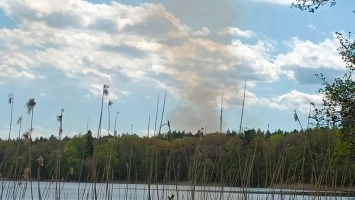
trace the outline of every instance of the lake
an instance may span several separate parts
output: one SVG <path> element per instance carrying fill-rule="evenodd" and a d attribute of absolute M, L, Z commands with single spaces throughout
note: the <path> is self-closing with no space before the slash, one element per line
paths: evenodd
<path fill-rule="evenodd" d="M 150 191 L 152 200 L 166 200 L 174 194 L 174 200 L 187 200 L 191 199 L 200 200 L 226 200 L 245 199 L 258 200 L 277 199 L 281 200 L 285 199 L 296 200 L 307 199 L 328 200 L 335 199 L 340 200 L 351 199 L 355 199 L 348 194 L 344 193 L 332 193 L 328 191 L 318 191 L 320 192 L 305 190 L 283 189 L 257 188 L 219 187 L 215 186 L 205 186 L 167 185 L 160 185 L 152 184 Z M 148 199 L 149 192 L 147 184 L 115 184 L 96 183 L 97 193 L 97 199 L 107 199 L 106 190 L 108 190 L 113 199 L 132 200 L 143 200 Z M 66 200 L 83 200 L 90 199 L 94 196 L 92 191 L 93 183 L 82 183 L 62 182 L 57 184 L 58 192 L 60 189 L 60 198 Z M 30 181 L 21 183 L 9 181 L 1 181 L 2 194 L 1 199 L 31 199 Z M 40 185 L 42 200 L 48 199 L 50 200 L 55 199 L 56 187 L 54 182 L 41 182 Z M 33 199 L 38 199 L 38 182 L 32 182 Z"/>

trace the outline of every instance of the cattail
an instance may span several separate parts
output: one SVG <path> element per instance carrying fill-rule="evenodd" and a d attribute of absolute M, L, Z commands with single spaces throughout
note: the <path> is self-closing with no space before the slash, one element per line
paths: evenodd
<path fill-rule="evenodd" d="M 23 135 L 24 142 L 25 146 L 28 146 L 30 144 L 31 138 L 31 133 L 29 129 L 28 131 L 26 131 Z"/>
<path fill-rule="evenodd" d="M 108 88 L 109 90 L 109 85 L 105 84 L 104 84 L 103 88 L 103 92 L 104 96 L 108 96 L 109 95 L 109 91 Z"/>
<path fill-rule="evenodd" d="M 22 116 L 18 118 L 17 125 L 22 122 Z"/>
<path fill-rule="evenodd" d="M 315 106 L 314 102 L 310 102 L 310 106 L 311 104 L 314 108 Z"/>

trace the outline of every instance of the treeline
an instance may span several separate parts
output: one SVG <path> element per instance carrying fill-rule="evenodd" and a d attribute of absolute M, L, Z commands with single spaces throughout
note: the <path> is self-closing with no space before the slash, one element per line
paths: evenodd
<path fill-rule="evenodd" d="M 26 142 L 26 138 L 0 141 L 1 171 L 3 178 L 20 180 L 25 179 L 26 169 L 30 171 L 29 177 L 44 180 L 53 180 L 89 182 L 93 180 L 104 182 L 154 183 L 171 184 L 183 182 L 193 185 L 214 184 L 229 186 L 264 187 L 279 185 L 289 185 L 310 184 L 316 186 L 323 186 L 336 187 L 352 185 L 354 178 L 351 157 L 347 156 L 349 151 L 347 144 L 339 141 L 334 130 L 321 128 L 309 130 L 302 132 L 290 132 L 276 131 L 272 133 L 251 129 L 239 134 L 235 131 L 228 131 L 224 133 L 212 133 L 206 134 L 199 130 L 196 134 L 174 131 L 150 137 L 138 137 L 137 135 L 123 134 L 116 136 L 103 136 L 96 140 L 90 130 L 85 134 L 78 134 L 71 138 L 66 137 L 61 140 L 54 136 L 47 138 L 37 138 L 30 143 Z M 43 159 L 43 166 L 39 165 L 41 155 Z M 29 170 L 27 166 L 32 166 Z"/>

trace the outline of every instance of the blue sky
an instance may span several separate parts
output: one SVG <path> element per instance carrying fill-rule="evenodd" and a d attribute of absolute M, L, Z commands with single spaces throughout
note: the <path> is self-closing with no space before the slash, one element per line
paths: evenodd
<path fill-rule="evenodd" d="M 18 117 L 23 116 L 23 131 L 29 128 L 30 119 L 24 106 L 28 98 L 35 98 L 37 104 L 34 110 L 34 128 L 33 137 L 57 135 L 59 125 L 55 118 L 64 108 L 63 127 L 64 135 L 72 136 L 78 133 L 85 133 L 87 124 L 92 131 L 97 132 L 101 101 L 102 86 L 108 83 L 110 94 L 106 99 L 103 114 L 103 132 L 107 135 L 108 123 L 107 99 L 112 100 L 110 129 L 112 133 L 115 116 L 118 111 L 116 130 L 121 133 L 134 132 L 142 136 L 147 135 L 149 115 L 151 119 L 150 129 L 153 129 L 158 95 L 160 96 L 159 109 L 161 113 L 163 96 L 166 90 L 166 104 L 163 122 L 170 121 L 172 129 L 195 132 L 203 126 L 209 132 L 219 131 L 219 111 L 223 93 L 223 130 L 239 130 L 244 83 L 247 79 L 246 99 L 242 129 L 252 128 L 266 130 L 269 124 L 271 130 L 280 129 L 288 131 L 300 128 L 293 118 L 293 111 L 297 111 L 302 124 L 306 127 L 310 101 L 320 107 L 322 96 L 316 92 L 321 86 L 314 73 L 323 73 L 331 80 L 344 72 L 344 65 L 337 51 L 339 44 L 334 35 L 336 31 L 346 33 L 352 29 L 354 1 L 340 1 L 333 7 L 323 6 L 315 14 L 289 8 L 293 0 L 194 0 L 108 1 L 56 0 L 52 1 L 2 0 L 0 4 L 0 91 L 1 100 L 0 137 L 7 138 L 10 120 L 10 106 L 7 102 L 7 95 L 12 92 L 15 98 L 13 115 L 15 123 Z M 12 137 L 17 137 L 18 126 L 13 122 Z"/>

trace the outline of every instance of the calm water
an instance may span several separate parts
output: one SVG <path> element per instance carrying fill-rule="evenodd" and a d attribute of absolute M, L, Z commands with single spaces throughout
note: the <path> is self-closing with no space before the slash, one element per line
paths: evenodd
<path fill-rule="evenodd" d="M 275 199 L 296 200 L 307 199 L 311 200 L 315 199 L 328 200 L 335 199 L 340 200 L 351 199 L 355 199 L 355 197 L 336 195 L 338 196 L 320 196 L 316 195 L 310 191 L 305 191 L 308 193 L 303 195 L 302 190 L 288 190 L 257 188 L 240 188 L 224 187 L 196 186 L 196 187 L 180 185 L 177 186 L 173 185 L 151 185 L 151 197 L 155 200 L 168 200 L 168 197 L 174 195 L 174 200 L 188 200 L 193 198 L 196 200 L 232 200 L 239 199 L 270 200 Z M 106 199 L 106 188 L 114 200 L 119 199 L 126 200 L 143 200 L 148 199 L 148 185 L 144 184 L 101 184 L 97 183 L 96 186 L 98 199 Z M 69 183 L 60 183 L 60 191 L 61 199 L 70 200 L 85 200 L 93 198 L 92 188 L 94 184 L 88 183 Z M 2 194 L 1 199 L 31 199 L 31 191 L 30 182 L 20 184 L 9 181 L 1 181 Z M 56 187 L 54 182 L 41 182 L 40 184 L 42 200 L 48 199 L 50 200 L 55 199 L 55 195 Z M 38 182 L 32 182 L 33 199 L 38 199 Z M 323 191 L 323 195 L 329 195 L 328 191 Z"/>

